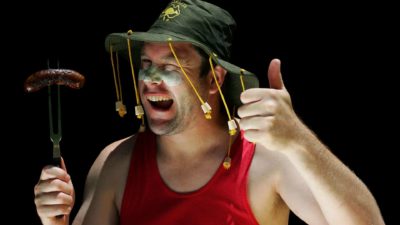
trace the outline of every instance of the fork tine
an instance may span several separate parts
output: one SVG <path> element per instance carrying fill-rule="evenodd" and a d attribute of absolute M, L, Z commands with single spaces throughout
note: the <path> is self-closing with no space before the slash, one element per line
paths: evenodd
<path fill-rule="evenodd" d="M 61 154 L 60 150 L 61 130 L 61 111 L 60 92 L 60 85 L 57 85 L 57 108 L 56 106 L 57 114 L 57 131 L 56 135 L 53 129 L 53 164 L 60 167 L 61 165 Z"/>
<path fill-rule="evenodd" d="M 49 118 L 49 122 L 50 134 L 50 138 L 52 142 L 53 140 L 54 135 L 53 122 L 52 107 L 51 86 L 48 86 L 48 102 Z"/>
<path fill-rule="evenodd" d="M 59 139 L 60 142 L 62 136 L 61 119 L 61 109 L 60 92 L 60 85 L 57 85 L 57 105 L 58 121 L 57 132 Z"/>
<path fill-rule="evenodd" d="M 56 112 L 57 120 L 57 131 L 55 131 L 53 124 L 53 116 L 52 95 L 52 88 L 49 84 L 48 89 L 48 97 L 49 117 L 50 139 L 52 141 L 53 145 L 53 164 L 60 167 L 61 163 L 60 142 L 62 136 L 61 125 L 61 108 L 60 85 L 57 85 L 57 107 L 55 108 Z M 47 62 L 49 70 L 50 68 L 50 60 L 48 58 Z M 57 59 L 57 67 L 59 67 L 59 62 Z"/>
<path fill-rule="evenodd" d="M 60 92 L 60 87 L 61 86 L 57 85 L 57 105 L 55 109 L 57 111 L 55 115 L 57 115 L 57 129 L 54 129 L 53 122 L 53 112 L 52 101 L 51 88 L 49 85 L 49 94 L 50 92 L 49 99 L 49 110 L 50 130 L 50 139 L 52 140 L 53 144 L 53 164 L 57 166 L 61 166 L 61 154 L 60 150 L 61 130 L 61 113 Z"/>

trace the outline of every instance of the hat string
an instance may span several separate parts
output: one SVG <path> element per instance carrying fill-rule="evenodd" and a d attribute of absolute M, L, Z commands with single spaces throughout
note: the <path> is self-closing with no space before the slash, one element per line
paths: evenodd
<path fill-rule="evenodd" d="M 229 133 L 230 135 L 228 148 L 227 155 L 224 160 L 223 165 L 225 169 L 229 169 L 231 166 L 231 160 L 230 153 L 232 141 L 232 136 L 236 134 L 236 132 L 237 126 L 235 122 L 231 117 L 225 98 L 223 94 L 220 86 L 217 80 L 211 54 L 209 57 L 209 62 L 210 66 L 213 76 L 215 82 L 219 92 L 222 100 L 225 107 L 226 112 L 228 116 L 228 123 Z M 233 115 L 234 115 L 235 108 L 233 108 L 232 116 Z"/>
<path fill-rule="evenodd" d="M 210 106 L 207 102 L 204 102 L 194 85 L 187 74 L 180 62 L 174 50 L 173 46 L 171 42 L 171 38 L 169 38 L 168 41 L 169 46 L 172 53 L 180 68 L 186 79 L 191 86 L 198 98 L 201 103 L 201 107 L 205 115 L 206 120 L 207 119 L 211 119 L 212 118 L 211 115 L 212 110 Z"/>
<path fill-rule="evenodd" d="M 129 56 L 129 60 L 131 71 L 133 82 L 135 93 L 136 100 L 137 106 L 135 106 L 135 113 L 137 117 L 137 118 L 141 119 L 142 115 L 143 117 L 144 112 L 142 107 L 141 104 L 138 92 L 134 70 L 134 66 L 133 65 L 131 49 L 130 40 L 131 39 L 127 38 L 128 52 Z"/>
<path fill-rule="evenodd" d="M 228 148 L 227 152 L 227 156 L 225 158 L 223 163 L 223 167 L 227 170 L 231 167 L 231 161 L 232 161 L 230 156 L 232 143 L 233 141 L 232 137 L 234 136 L 232 135 L 230 135 L 229 138 Z M 233 106 L 232 115 L 234 118 L 235 110 L 235 106 Z M 236 124 L 235 125 L 236 127 Z"/>
<path fill-rule="evenodd" d="M 245 70 L 244 69 L 240 69 L 240 79 L 243 93 L 245 91 L 245 87 L 243 78 Z"/>
<path fill-rule="evenodd" d="M 220 86 L 217 80 L 215 72 L 214 67 L 212 60 L 212 56 L 210 54 L 209 61 L 209 62 L 213 76 L 214 79 L 220 95 L 222 100 L 225 107 L 226 112 L 228 116 L 228 121 L 229 133 L 231 136 L 236 134 L 236 129 L 237 127 L 235 122 L 231 117 L 228 107 L 223 94 Z"/>
<path fill-rule="evenodd" d="M 136 82 L 136 78 L 135 76 L 133 62 L 132 57 L 131 46 L 130 42 L 132 41 L 128 38 L 127 37 L 127 42 L 129 59 L 131 71 L 133 82 L 135 93 L 136 101 L 137 105 L 135 107 L 135 114 L 137 117 L 137 118 L 142 120 L 141 126 L 140 127 L 139 132 L 143 132 L 145 128 L 144 119 L 144 110 L 141 104 L 137 86 Z M 126 33 L 129 35 L 133 34 L 132 30 L 130 30 Z"/>
<path fill-rule="evenodd" d="M 118 54 L 116 54 L 116 59 L 117 69 L 117 73 L 116 70 L 115 65 L 113 57 L 112 45 L 111 44 L 109 48 L 110 50 L 110 56 L 112 68 L 113 75 L 116 93 L 117 100 L 115 104 L 116 106 L 116 111 L 118 111 L 119 116 L 122 117 L 127 113 L 126 108 L 126 107 L 123 103 L 122 90 L 120 77 L 119 68 Z"/>

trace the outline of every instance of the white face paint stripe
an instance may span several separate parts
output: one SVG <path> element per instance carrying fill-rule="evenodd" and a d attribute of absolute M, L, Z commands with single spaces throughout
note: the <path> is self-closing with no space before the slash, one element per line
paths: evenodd
<path fill-rule="evenodd" d="M 160 84 L 163 80 L 166 85 L 171 86 L 176 86 L 181 84 L 182 83 L 182 79 L 181 75 L 177 72 L 173 71 L 164 71 L 159 69 L 152 66 L 147 69 L 143 69 L 139 71 L 139 75 L 138 79 L 144 82 L 149 82 L 159 84 Z"/>

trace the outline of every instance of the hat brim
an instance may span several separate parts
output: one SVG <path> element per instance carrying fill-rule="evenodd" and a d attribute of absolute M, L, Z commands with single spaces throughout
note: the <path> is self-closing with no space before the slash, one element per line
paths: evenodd
<path fill-rule="evenodd" d="M 132 40 L 132 46 L 141 46 L 143 42 L 157 42 L 161 43 L 172 42 L 181 42 L 190 43 L 204 50 L 207 55 L 211 55 L 214 62 L 226 69 L 231 76 L 226 76 L 224 81 L 223 90 L 226 100 L 236 106 L 240 106 L 242 104 L 240 100 L 240 95 L 243 90 L 242 83 L 239 76 L 242 74 L 244 88 L 246 89 L 259 87 L 259 81 L 255 74 L 243 69 L 220 58 L 206 46 L 188 37 L 177 34 L 166 34 L 150 32 L 134 32 L 130 34 L 126 33 L 112 33 L 107 36 L 105 42 L 105 47 L 108 52 L 110 51 L 110 46 L 112 46 L 112 52 L 125 52 L 127 49 L 127 39 Z"/>

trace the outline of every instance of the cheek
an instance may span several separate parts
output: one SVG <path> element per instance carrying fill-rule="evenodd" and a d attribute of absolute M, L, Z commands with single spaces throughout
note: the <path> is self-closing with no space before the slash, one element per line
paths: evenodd
<path fill-rule="evenodd" d="M 161 71 L 155 72 L 154 71 L 149 73 L 144 71 L 140 71 L 139 74 L 139 81 L 142 81 L 146 83 L 152 83 L 159 84 L 163 83 L 168 86 L 177 86 L 182 84 L 183 80 L 180 74 L 175 72 L 165 72 Z"/>
<path fill-rule="evenodd" d="M 143 91 L 144 87 L 144 82 L 142 80 L 138 80 L 138 88 L 140 92 Z"/>
<path fill-rule="evenodd" d="M 139 80 L 138 83 L 138 90 L 140 97 L 143 97 L 143 95 L 142 95 L 144 91 L 145 87 L 145 83 L 141 80 Z"/>
<path fill-rule="evenodd" d="M 166 85 L 171 86 L 178 86 L 182 84 L 183 82 L 182 77 L 178 74 L 170 74 L 172 75 L 161 76 L 162 80 L 164 81 Z"/>
<path fill-rule="evenodd" d="M 186 106 L 192 102 L 196 102 L 197 98 L 196 99 L 195 94 L 191 88 L 183 82 L 181 85 L 170 87 L 170 92 L 173 96 L 176 101 L 177 104 L 185 107 Z"/>

